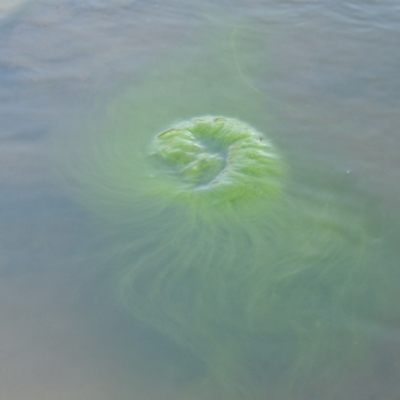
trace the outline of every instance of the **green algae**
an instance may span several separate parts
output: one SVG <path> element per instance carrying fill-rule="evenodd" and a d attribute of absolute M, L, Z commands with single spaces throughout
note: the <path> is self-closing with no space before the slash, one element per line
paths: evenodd
<path fill-rule="evenodd" d="M 258 199 L 267 195 L 278 194 L 281 188 L 280 178 L 284 173 L 283 162 L 270 142 L 258 132 L 246 124 L 232 118 L 218 117 L 201 117 L 184 122 L 157 135 L 153 144 L 155 157 L 161 160 L 170 173 L 175 179 L 175 184 L 166 190 L 166 196 L 173 194 L 175 200 L 178 193 L 183 197 L 193 206 L 198 208 L 202 202 L 206 208 L 210 203 L 223 205 L 225 211 L 227 203 L 233 206 L 244 204 L 250 205 L 253 198 Z"/>
<path fill-rule="evenodd" d="M 320 398 L 335 398 L 334 389 L 352 368 L 362 365 L 368 352 L 368 338 L 359 325 L 359 316 L 368 315 L 374 296 L 374 284 L 371 280 L 376 254 L 376 245 L 358 195 L 353 195 L 328 173 L 318 180 L 315 169 L 293 161 L 275 144 L 273 126 L 268 118 L 261 118 L 265 104 L 254 93 L 254 88 L 237 75 L 238 56 L 221 50 L 231 47 L 230 35 L 222 48 L 210 52 L 220 60 L 211 68 L 204 68 L 204 55 L 196 56 L 189 62 L 177 61 L 145 74 L 141 85 L 136 85 L 109 107 L 105 116 L 81 138 L 75 156 L 67 162 L 69 184 L 76 197 L 120 232 L 102 256 L 110 271 L 112 290 L 134 319 L 150 326 L 202 362 L 204 373 L 182 390 L 181 399 L 296 399 L 316 383 L 329 388 Z"/>

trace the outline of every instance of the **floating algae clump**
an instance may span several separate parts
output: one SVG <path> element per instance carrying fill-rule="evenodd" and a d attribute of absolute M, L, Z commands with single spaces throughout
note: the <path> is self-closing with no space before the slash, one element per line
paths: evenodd
<path fill-rule="evenodd" d="M 273 146 L 259 133 L 247 125 L 234 119 L 219 117 L 203 117 L 184 122 L 157 135 L 154 144 L 154 155 L 161 160 L 166 168 L 166 174 L 170 174 L 173 179 L 172 186 L 168 191 L 175 197 L 180 195 L 188 200 L 193 206 L 198 207 L 202 204 L 210 208 L 210 204 L 221 205 L 225 208 L 239 203 L 243 206 L 251 199 L 277 194 L 281 188 L 281 178 L 283 171 L 283 165 Z"/>

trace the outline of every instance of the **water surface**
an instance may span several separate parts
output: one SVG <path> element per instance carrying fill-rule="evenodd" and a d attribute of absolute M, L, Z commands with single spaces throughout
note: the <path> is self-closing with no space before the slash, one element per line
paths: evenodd
<path fill-rule="evenodd" d="M 175 399 L 204 376 L 203 364 L 190 353 L 145 323 L 131 319 L 107 284 L 108 262 L 101 259 L 104 249 L 124 233 L 119 219 L 102 221 L 98 205 L 76 201 L 65 182 L 64 156 L 75 163 L 92 143 L 91 128 L 111 119 L 128 97 L 138 106 L 133 115 L 147 117 L 148 140 L 167 124 L 201 114 L 218 113 L 245 120 L 267 135 L 280 150 L 303 190 L 318 195 L 328 189 L 337 195 L 332 202 L 356 205 L 373 253 L 367 255 L 376 268 L 366 268 L 366 281 L 387 275 L 391 281 L 399 278 L 398 222 L 400 121 L 399 108 L 400 27 L 399 6 L 393 1 L 219 1 L 197 3 L 189 0 L 147 1 L 38 1 L 8 8 L 9 2 L 0 5 L 0 313 L 3 322 L 0 333 L 1 369 L 0 397 L 12 400 L 85 398 L 90 399 Z M 339 384 L 332 378 L 335 399 L 395 399 L 399 394 L 400 321 L 395 307 L 388 303 L 383 314 L 357 320 L 357 326 L 371 339 L 370 354 L 360 367 L 354 367 Z M 308 382 L 293 400 L 329 398 L 333 390 Z M 162 229 L 154 222 L 139 233 L 129 228 L 134 237 Z M 138 146 L 146 146 L 143 136 L 138 135 Z M 312 177 L 302 178 L 304 170 Z M 267 392 L 258 398 L 273 396 Z"/>

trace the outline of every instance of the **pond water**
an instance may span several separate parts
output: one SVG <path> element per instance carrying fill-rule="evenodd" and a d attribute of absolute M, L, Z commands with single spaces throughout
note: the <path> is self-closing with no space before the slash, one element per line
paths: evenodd
<path fill-rule="evenodd" d="M 400 397 L 400 248 L 400 154 L 400 51 L 400 5 L 394 0 L 303 1 L 299 0 L 153 0 L 57 0 L 0 1 L 0 359 L 0 399 L 15 400 L 51 399 L 142 400 L 202 399 L 271 400 L 393 400 Z M 156 135 L 194 117 L 223 116 L 248 124 L 272 149 L 272 191 L 259 185 L 198 197 L 209 189 L 170 177 L 178 153 L 160 153 L 163 164 L 153 160 Z M 185 180 L 205 178 L 195 169 L 185 170 Z M 246 207 L 251 192 L 260 193 L 261 198 Z M 212 151 L 228 156 L 217 142 Z"/>

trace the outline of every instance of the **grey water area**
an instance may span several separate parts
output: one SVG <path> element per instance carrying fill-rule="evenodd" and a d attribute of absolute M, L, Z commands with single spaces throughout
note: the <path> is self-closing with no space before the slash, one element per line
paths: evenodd
<path fill-rule="evenodd" d="M 193 87 L 204 90 L 196 109 L 203 109 L 206 100 L 226 111 L 243 115 L 262 132 L 264 125 L 273 127 L 266 133 L 286 157 L 311 165 L 314 172 L 328 171 L 346 182 L 346 188 L 361 193 L 359 202 L 371 204 L 366 214 L 380 227 L 375 239 L 387 248 L 375 266 L 383 271 L 400 269 L 399 201 L 400 197 L 400 3 L 393 0 L 324 0 L 318 1 L 274 0 L 221 0 L 198 2 L 191 0 L 31 0 L 13 3 L 0 1 L 0 400 L 66 399 L 109 400 L 169 400 L 180 398 L 182 389 L 201 378 L 202 366 L 181 348 L 146 325 L 132 319 L 111 293 L 102 277 L 104 269 L 96 266 L 108 235 L 100 218 L 74 199 L 62 183 L 62 168 L 57 164 L 64 139 L 78 148 L 86 139 L 86 128 L 94 115 L 101 119 L 101 111 L 127 88 L 132 92 L 152 94 L 152 82 L 146 82 L 148 70 L 162 72 L 165 65 L 178 72 L 164 76 L 165 88 L 186 86 L 187 74 L 198 74 Z M 365 329 L 373 330 L 374 350 L 370 362 L 373 373 L 367 377 L 356 371 L 346 381 L 334 399 L 370 400 L 394 400 L 400 398 L 400 314 L 389 321 L 370 323 Z M 311 390 L 289 400 L 313 400 L 316 395 Z M 159 228 L 154 225 L 146 227 L 140 235 Z M 154 93 L 162 92 L 163 87 L 154 82 Z M 182 95 L 184 99 L 196 99 L 196 93 Z M 182 116 L 189 112 L 182 102 Z M 179 107 L 172 115 L 180 115 Z M 179 98 L 179 91 L 170 95 Z M 163 104 L 155 103 L 162 110 Z"/>

